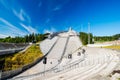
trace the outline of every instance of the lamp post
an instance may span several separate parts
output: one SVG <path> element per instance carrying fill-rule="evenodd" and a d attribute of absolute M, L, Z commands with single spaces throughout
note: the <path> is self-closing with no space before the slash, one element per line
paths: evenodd
<path fill-rule="evenodd" d="M 90 44 L 90 23 L 88 23 L 88 44 Z"/>
<path fill-rule="evenodd" d="M 60 70 L 60 60 L 58 60 L 58 65 L 59 63 L 58 67 L 58 70 Z"/>
<path fill-rule="evenodd" d="M 35 44 L 37 40 L 36 37 L 37 36 L 35 32 L 34 34 L 35 40 Z"/>
<path fill-rule="evenodd" d="M 81 31 L 82 33 L 82 29 L 83 25 L 81 23 Z"/>

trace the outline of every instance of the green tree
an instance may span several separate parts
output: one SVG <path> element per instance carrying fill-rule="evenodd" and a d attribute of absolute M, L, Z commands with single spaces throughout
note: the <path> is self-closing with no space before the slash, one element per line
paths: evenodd
<path fill-rule="evenodd" d="M 83 45 L 87 45 L 88 43 L 88 34 L 84 32 L 80 32 L 79 35 L 80 33 L 80 38 L 82 42 Z M 91 32 L 89 35 L 90 35 L 90 43 L 94 43 L 92 41 L 93 36 Z"/>

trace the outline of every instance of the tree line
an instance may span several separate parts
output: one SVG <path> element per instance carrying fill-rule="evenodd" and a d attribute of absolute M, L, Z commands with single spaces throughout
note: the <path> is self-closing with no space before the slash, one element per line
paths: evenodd
<path fill-rule="evenodd" d="M 46 38 L 47 38 L 48 33 L 44 34 L 37 34 L 31 33 L 33 34 L 26 35 L 22 37 L 19 36 L 13 37 L 10 36 L 5 38 L 0 38 L 0 42 L 4 42 L 15 43 L 23 43 L 36 42 L 44 40 Z"/>
<path fill-rule="evenodd" d="M 33 34 L 26 35 L 22 37 L 19 36 L 13 37 L 10 36 L 5 38 L 0 38 L 0 42 L 4 42 L 15 43 L 23 43 L 36 42 L 41 41 L 45 39 L 46 39 L 49 34 L 50 33 L 42 34 L 37 34 L 31 33 Z M 104 41 L 102 42 L 107 41 L 112 41 L 120 39 L 120 34 L 118 34 L 111 36 L 93 36 L 92 33 L 89 33 L 90 37 L 90 43 L 93 43 L 97 41 Z M 78 33 L 81 35 L 79 36 L 83 44 L 83 45 L 87 45 L 88 43 L 88 33 L 82 32 Z"/>
<path fill-rule="evenodd" d="M 90 44 L 98 41 L 99 42 L 112 41 L 116 40 L 120 40 L 120 34 L 116 34 L 112 36 L 93 36 L 92 33 L 89 33 L 90 37 Z M 88 43 L 88 33 L 82 32 L 78 33 L 81 35 L 79 36 L 81 40 L 83 45 L 87 45 Z"/>
<path fill-rule="evenodd" d="M 119 40 L 120 38 L 120 34 L 116 34 L 112 36 L 94 36 L 94 40 L 97 41 L 110 41 Z"/>
<path fill-rule="evenodd" d="M 81 40 L 83 45 L 87 45 L 88 43 L 88 33 L 82 32 L 78 33 L 81 34 L 79 36 Z M 93 43 L 92 38 L 93 40 L 93 37 L 92 33 L 89 33 L 90 39 L 90 43 Z"/>

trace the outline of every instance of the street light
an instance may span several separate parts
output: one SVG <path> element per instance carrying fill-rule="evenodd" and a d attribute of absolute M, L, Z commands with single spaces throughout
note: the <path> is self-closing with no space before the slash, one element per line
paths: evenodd
<path fill-rule="evenodd" d="M 44 57 L 43 61 L 44 67 L 44 79 L 45 77 L 45 66 L 47 63 L 47 57 Z"/>
<path fill-rule="evenodd" d="M 59 63 L 58 67 L 58 70 L 60 70 L 60 60 L 58 60 L 58 65 Z"/>
<path fill-rule="evenodd" d="M 82 29 L 83 25 L 81 23 L 81 31 L 82 33 Z"/>
<path fill-rule="evenodd" d="M 90 23 L 88 23 L 88 44 L 90 44 Z"/>

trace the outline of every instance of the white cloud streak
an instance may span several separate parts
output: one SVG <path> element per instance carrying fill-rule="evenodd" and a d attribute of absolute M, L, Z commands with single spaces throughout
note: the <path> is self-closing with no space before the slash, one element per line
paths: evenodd
<path fill-rule="evenodd" d="M 64 4 L 65 5 L 71 0 L 64 0 L 62 3 L 62 4 L 57 5 L 54 9 L 53 7 L 53 11 L 57 11 L 61 9 L 63 6 L 64 8 Z"/>
<path fill-rule="evenodd" d="M 46 29 L 45 28 L 44 33 L 52 33 L 58 31 L 56 29 L 52 27 L 50 30 Z"/>
<path fill-rule="evenodd" d="M 7 21 L 5 19 L 1 18 L 0 17 L 0 21 L 5 24 L 5 27 L 9 29 L 9 33 L 12 33 L 10 35 L 14 34 L 15 35 L 19 35 L 17 34 L 21 35 L 25 35 L 26 33 L 21 30 Z"/>
<path fill-rule="evenodd" d="M 23 9 L 22 11 L 21 9 L 19 14 L 16 10 L 13 9 L 13 12 L 15 15 L 16 16 L 22 21 L 24 21 L 25 20 L 23 16 Z"/>
<path fill-rule="evenodd" d="M 9 36 L 8 35 L 0 34 L 0 38 L 4 38 Z"/>
<path fill-rule="evenodd" d="M 31 23 L 31 20 L 29 16 L 28 17 L 28 13 L 27 15 L 26 12 L 22 9 L 21 8 L 19 12 L 14 9 L 13 10 L 14 15 L 20 19 L 22 21 L 26 21 L 30 23 Z"/>
<path fill-rule="evenodd" d="M 38 31 L 32 27 L 31 26 L 27 26 L 21 23 L 19 24 L 30 33 L 38 33 Z"/>
<path fill-rule="evenodd" d="M 51 33 L 51 31 L 46 29 L 45 28 L 44 33 Z"/>
<path fill-rule="evenodd" d="M 31 19 L 27 13 L 22 9 L 20 9 L 19 5 L 17 8 L 13 8 L 13 6 L 11 6 L 7 0 L 0 0 L 0 2 L 2 5 L 3 6 L 8 10 L 12 11 L 14 15 L 20 19 L 22 21 L 28 21 L 26 22 L 31 23 Z M 39 5 L 39 6 L 43 4 L 42 3 L 40 4 Z M 13 2 L 13 1 L 12 0 L 12 2 Z M 9 7 L 8 8 L 8 6 L 9 6 Z"/>

